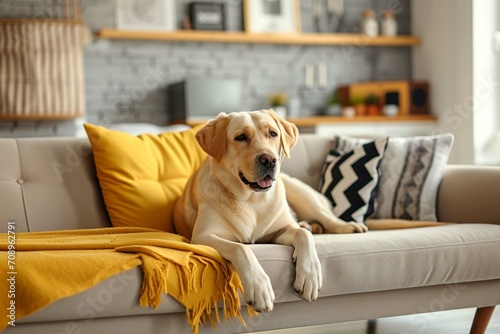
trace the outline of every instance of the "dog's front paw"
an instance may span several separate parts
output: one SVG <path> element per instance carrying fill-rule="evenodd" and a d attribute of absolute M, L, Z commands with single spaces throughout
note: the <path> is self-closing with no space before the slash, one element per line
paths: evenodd
<path fill-rule="evenodd" d="M 253 309 L 258 312 L 267 312 L 272 311 L 275 298 L 275 295 L 271 283 L 270 279 L 267 275 L 263 270 L 258 270 L 246 278 L 247 283 L 243 283 L 244 292 L 244 296 L 246 301 L 248 305 L 252 306 Z"/>
<path fill-rule="evenodd" d="M 308 253 L 301 253 L 296 250 L 296 256 L 294 256 L 296 261 L 296 278 L 293 286 L 301 298 L 309 302 L 317 299 L 320 290 L 322 286 L 322 277 L 321 264 L 315 250 Z"/>
<path fill-rule="evenodd" d="M 346 222 L 339 230 L 337 233 L 343 234 L 356 233 L 363 233 L 368 231 L 368 227 L 364 224 L 362 224 L 354 222 Z"/>

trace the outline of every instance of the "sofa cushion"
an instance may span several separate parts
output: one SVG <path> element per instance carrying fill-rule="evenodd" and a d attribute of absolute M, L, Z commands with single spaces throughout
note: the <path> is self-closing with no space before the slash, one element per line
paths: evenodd
<path fill-rule="evenodd" d="M 443 226 L 413 229 L 382 231 L 371 231 L 363 234 L 315 235 L 316 246 L 322 266 L 323 276 L 323 284 L 319 297 L 323 297 L 412 288 L 444 285 L 457 283 L 479 282 L 500 279 L 500 268 L 497 257 L 491 255 L 496 254 L 500 240 L 500 226 L 484 224 L 456 224 Z M 186 312 L 182 305 L 169 296 L 165 295 L 158 310 L 140 307 L 138 301 L 142 278 L 142 271 L 137 267 L 113 277 L 80 294 L 56 302 L 30 316 L 24 318 L 19 322 L 55 321 L 177 312 Z M 301 300 L 292 287 L 295 271 L 292 256 L 293 250 L 291 246 L 261 244 L 249 245 L 266 272 L 270 277 L 276 297 L 276 303 Z"/>
<path fill-rule="evenodd" d="M 315 235 L 316 246 L 322 266 L 323 276 L 323 284 L 319 297 L 411 288 L 463 282 L 473 282 L 500 279 L 500 268 L 497 257 L 490 255 L 497 252 L 500 241 L 500 226 L 485 224 L 453 224 L 436 227 L 379 231 L 371 231 L 361 234 L 342 234 L 338 235 L 328 234 Z M 300 299 L 291 287 L 295 273 L 293 265 L 291 247 L 276 245 L 251 245 L 252 249 L 270 277 L 278 300 L 287 301 Z"/>
<path fill-rule="evenodd" d="M 378 182 L 378 165 L 384 154 L 388 139 L 384 138 L 358 146 L 347 152 L 340 152 L 333 149 L 327 157 L 323 170 L 323 177 L 319 188 L 321 193 L 329 199 L 333 206 L 333 210 L 336 216 L 346 221 L 354 221 L 358 223 L 364 223 L 365 216 L 370 215 L 373 211 L 373 194 Z"/>
<path fill-rule="evenodd" d="M 172 221 L 172 216 L 175 203 L 181 195 L 189 177 L 197 170 L 206 157 L 206 153 L 200 148 L 195 138 L 196 128 L 181 132 L 172 132 L 155 135 L 146 134 L 137 136 L 85 123 L 85 128 L 92 146 L 96 168 L 106 207 L 113 226 L 131 226 L 152 228 L 169 232 L 174 232 Z"/>
<path fill-rule="evenodd" d="M 453 134 L 444 134 L 443 135 L 412 137 L 405 138 L 391 137 L 379 168 L 380 180 L 373 214 L 370 218 L 394 218 L 412 220 L 437 221 L 436 212 L 436 201 L 437 191 L 446 165 L 453 141 Z M 346 152 L 368 141 L 367 139 L 363 139 L 335 136 L 332 142 L 332 149 L 341 152 Z"/>

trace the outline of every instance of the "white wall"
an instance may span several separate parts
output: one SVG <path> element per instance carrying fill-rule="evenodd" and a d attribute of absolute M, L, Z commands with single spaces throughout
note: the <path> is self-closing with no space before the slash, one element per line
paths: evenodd
<path fill-rule="evenodd" d="M 471 164 L 475 163 L 482 164 L 491 163 L 491 157 L 485 157 L 483 151 L 486 144 L 494 135 L 500 124 L 498 106 L 498 97 L 500 89 L 496 86 L 498 75 L 498 55 L 492 48 L 493 33 L 498 29 L 498 11 L 500 7 L 498 0 L 483 0 L 479 1 L 465 0 L 420 0 L 412 2 L 412 33 L 422 38 L 422 45 L 413 48 L 413 75 L 415 79 L 429 80 L 431 87 L 431 109 L 439 118 L 436 133 L 451 132 L 455 135 L 455 142 L 450 158 L 450 163 Z"/>
<path fill-rule="evenodd" d="M 476 163 L 483 164 L 496 163 L 499 161 L 500 151 L 496 157 L 484 155 L 484 150 L 487 144 L 494 136 L 498 128 L 499 123 L 498 110 L 498 96 L 499 88 L 495 87 L 498 80 L 498 62 L 497 60 L 500 56 L 500 50 L 496 51 L 493 47 L 493 34 L 499 29 L 498 20 L 498 11 L 500 8 L 498 0 L 482 0 L 480 1 L 474 1 L 473 10 L 473 54 L 474 62 L 473 66 L 474 78 L 474 94 L 475 98 L 474 113 L 474 137 L 475 159 Z"/>
<path fill-rule="evenodd" d="M 412 2 L 412 33 L 422 38 L 422 44 L 413 48 L 413 77 L 417 80 L 429 80 L 431 89 L 431 112 L 439 117 L 436 133 L 451 132 L 455 135 L 455 142 L 450 157 L 449 163 L 474 164 L 473 121 L 472 113 L 473 90 L 472 15 L 472 0 L 419 0 Z"/>

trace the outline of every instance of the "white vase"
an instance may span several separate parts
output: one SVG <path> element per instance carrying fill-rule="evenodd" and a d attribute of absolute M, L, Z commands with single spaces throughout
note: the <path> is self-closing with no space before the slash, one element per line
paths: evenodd
<path fill-rule="evenodd" d="M 287 108 L 284 106 L 277 106 L 273 107 L 274 110 L 280 117 L 285 118 L 287 115 Z"/>
<path fill-rule="evenodd" d="M 287 112 L 288 115 L 287 116 L 291 118 L 296 118 L 300 116 L 300 112 L 301 104 L 299 98 L 295 97 L 294 97 L 290 99 Z"/>
<path fill-rule="evenodd" d="M 391 104 L 393 105 L 387 105 L 383 106 L 383 114 L 387 116 L 396 116 L 399 112 L 399 108 L 397 105 Z"/>
<path fill-rule="evenodd" d="M 391 11 L 387 11 L 383 13 L 381 21 L 381 31 L 382 35 L 392 37 L 397 35 L 397 22 L 394 16 Z"/>
<path fill-rule="evenodd" d="M 370 37 L 373 37 L 378 36 L 379 32 L 379 28 L 378 23 L 375 17 L 375 11 L 371 10 L 366 10 L 363 15 L 364 17 L 361 24 L 361 29 L 362 33 Z"/>
<path fill-rule="evenodd" d="M 354 107 L 350 106 L 347 106 L 342 108 L 342 116 L 351 118 L 356 116 L 356 111 Z"/>

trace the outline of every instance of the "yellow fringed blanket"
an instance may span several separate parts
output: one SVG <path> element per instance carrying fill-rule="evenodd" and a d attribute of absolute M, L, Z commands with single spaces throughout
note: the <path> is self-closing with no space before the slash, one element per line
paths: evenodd
<path fill-rule="evenodd" d="M 9 306 L 15 301 L 15 320 L 20 319 L 42 308 L 59 299 L 79 293 L 114 275 L 132 268 L 141 264 L 144 275 L 140 297 L 140 305 L 158 308 L 163 293 L 168 293 L 186 307 L 186 314 L 193 331 L 197 334 L 199 325 L 209 320 L 214 326 L 214 321 L 220 322 L 216 307 L 213 314 L 212 308 L 223 300 L 225 318 L 236 317 L 243 321 L 240 314 L 240 304 L 238 292 L 242 288 L 239 278 L 217 251 L 210 247 L 191 244 L 178 235 L 149 229 L 125 227 L 64 231 L 29 233 L 19 233 L 9 240 L 7 234 L 0 234 L 0 269 L 3 274 L 8 273 L 7 278 L 14 276 L 14 280 L 7 281 L 7 292 L 14 288 L 15 296 L 5 292 L 3 288 L 0 297 L 0 306 L 3 311 L 0 322 L 0 331 L 9 325 Z M 2 277 L 2 286 L 6 285 L 6 279 Z M 9 243 L 11 252 L 9 257 Z"/>

